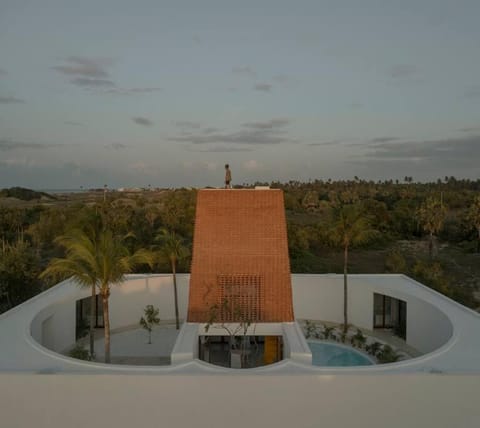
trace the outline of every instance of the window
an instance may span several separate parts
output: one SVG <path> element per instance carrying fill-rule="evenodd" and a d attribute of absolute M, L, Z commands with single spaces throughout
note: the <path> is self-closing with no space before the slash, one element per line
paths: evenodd
<path fill-rule="evenodd" d="M 87 297 L 77 301 L 76 304 L 76 333 L 77 339 L 83 336 L 86 332 L 89 327 L 90 321 L 90 309 L 91 297 Z M 95 328 L 104 328 L 103 311 L 103 306 L 102 299 L 100 295 L 96 295 L 96 311 Z"/>
<path fill-rule="evenodd" d="M 374 305 L 373 318 L 374 328 L 382 328 L 393 329 L 396 335 L 406 340 L 406 317 L 407 305 L 404 301 L 388 296 L 376 293 L 374 293 Z"/>

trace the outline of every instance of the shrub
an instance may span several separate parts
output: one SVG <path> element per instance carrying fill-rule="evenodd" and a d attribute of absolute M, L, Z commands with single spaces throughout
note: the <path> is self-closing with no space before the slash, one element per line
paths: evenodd
<path fill-rule="evenodd" d="M 376 341 L 369 345 L 366 345 L 365 350 L 370 354 L 375 357 L 376 357 L 382 347 L 382 343 Z"/>
<path fill-rule="evenodd" d="M 306 320 L 305 323 L 305 337 L 308 339 L 316 334 L 316 324 L 308 320 Z"/>
<path fill-rule="evenodd" d="M 377 359 L 380 364 L 396 362 L 400 357 L 400 356 L 390 345 L 386 344 L 385 344 L 381 350 L 377 353 Z"/>
<path fill-rule="evenodd" d="M 334 328 L 333 326 L 329 326 L 325 325 L 324 324 L 322 332 L 324 340 L 334 339 L 333 330 L 334 332 Z"/>
<path fill-rule="evenodd" d="M 367 339 L 366 336 L 365 337 L 360 329 L 357 329 L 356 333 L 353 337 L 352 335 L 351 342 L 352 346 L 362 348 L 365 344 Z"/>
<path fill-rule="evenodd" d="M 70 350 L 69 355 L 70 357 L 75 358 L 81 360 L 90 361 L 91 359 L 89 352 L 81 345 L 77 344 Z"/>
<path fill-rule="evenodd" d="M 396 273 L 403 273 L 407 272 L 407 263 L 404 256 L 397 250 L 393 250 L 387 254 L 385 261 L 385 267 L 387 272 Z"/>
<path fill-rule="evenodd" d="M 340 338 L 341 343 L 345 343 L 348 334 L 349 328 L 350 330 L 350 325 L 347 324 L 346 329 L 342 323 L 341 329 L 342 329 L 339 339 Z"/>

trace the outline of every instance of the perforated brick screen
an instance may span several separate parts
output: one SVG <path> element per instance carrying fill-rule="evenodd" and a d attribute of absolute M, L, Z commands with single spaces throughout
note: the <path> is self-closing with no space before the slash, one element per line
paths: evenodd
<path fill-rule="evenodd" d="M 262 275 L 242 275 L 236 274 L 226 275 L 224 274 L 217 277 L 217 285 L 220 291 L 222 303 L 220 307 L 219 320 L 229 322 L 239 321 L 250 322 L 264 322 L 265 302 L 263 279 Z"/>
<path fill-rule="evenodd" d="M 216 304 L 220 309 L 218 315 L 222 321 L 235 321 L 270 322 L 293 321 L 292 297 L 285 214 L 282 190 L 257 190 L 205 189 L 198 192 L 197 201 L 188 314 L 188 322 L 207 322 L 211 308 Z"/>

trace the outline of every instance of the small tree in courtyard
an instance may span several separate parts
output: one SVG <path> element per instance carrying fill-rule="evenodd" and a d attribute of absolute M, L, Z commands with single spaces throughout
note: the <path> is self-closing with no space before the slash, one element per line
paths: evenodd
<path fill-rule="evenodd" d="M 246 362 L 246 339 L 248 330 L 254 321 L 249 317 L 239 304 L 235 303 L 235 299 L 224 298 L 220 304 L 215 304 L 209 307 L 208 317 L 208 321 L 205 327 L 205 331 L 208 332 L 210 328 L 217 328 L 222 329 L 227 332 L 230 338 L 230 341 L 234 350 L 240 350 L 240 356 L 243 367 Z M 236 339 L 239 335 L 240 332 L 241 336 L 240 348 Z"/>
<path fill-rule="evenodd" d="M 140 324 L 148 333 L 148 344 L 151 344 L 151 334 L 154 326 L 158 325 L 160 322 L 160 318 L 158 317 L 159 313 L 159 309 L 154 307 L 153 305 L 147 305 L 144 310 L 144 316 L 140 320 Z"/>

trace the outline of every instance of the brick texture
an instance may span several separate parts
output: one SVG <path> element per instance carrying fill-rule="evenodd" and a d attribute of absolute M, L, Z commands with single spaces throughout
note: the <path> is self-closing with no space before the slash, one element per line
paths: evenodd
<path fill-rule="evenodd" d="M 249 321 L 264 322 L 294 321 L 285 213 L 282 191 L 277 189 L 259 190 L 204 189 L 198 192 L 197 200 L 188 314 L 188 322 L 208 322 L 210 308 L 214 305 L 221 305 L 225 300 L 241 307 L 243 314 L 248 313 Z M 240 321 L 240 311 L 223 311 L 218 315 L 225 321 Z"/>

